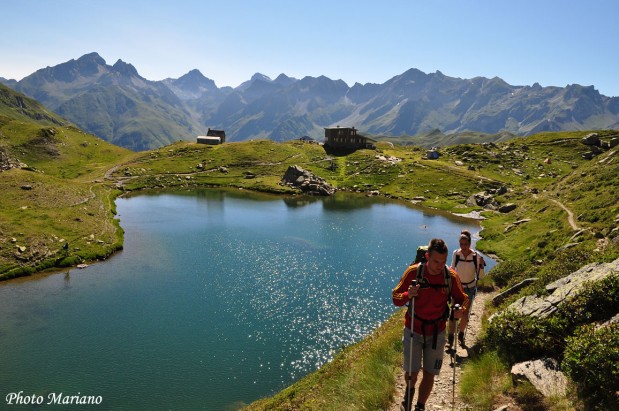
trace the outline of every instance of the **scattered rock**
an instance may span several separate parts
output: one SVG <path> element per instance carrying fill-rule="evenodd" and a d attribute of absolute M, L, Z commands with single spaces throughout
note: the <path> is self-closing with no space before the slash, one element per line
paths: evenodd
<path fill-rule="evenodd" d="M 466 206 L 479 206 L 489 210 L 493 210 L 497 208 L 499 204 L 494 198 L 493 194 L 487 192 L 481 192 L 474 194 L 467 199 Z"/>
<path fill-rule="evenodd" d="M 306 194 L 314 195 L 327 196 L 334 194 L 337 189 L 329 184 L 325 180 L 298 166 L 295 165 L 288 168 L 282 179 L 281 184 L 288 185 L 299 189 Z"/>
<path fill-rule="evenodd" d="M 559 396 L 564 396 L 566 391 L 567 384 L 567 380 L 563 373 L 559 371 L 559 367 L 555 359 L 545 358 L 537 360 L 524 362 L 513 365 L 511 370 L 512 378 L 516 382 L 527 380 L 542 394 L 546 397 Z"/>
<path fill-rule="evenodd" d="M 512 203 L 509 203 L 499 207 L 498 211 L 502 213 L 508 213 L 512 211 L 517 208 L 516 204 Z"/>
<path fill-rule="evenodd" d="M 581 143 L 588 146 L 599 146 L 601 141 L 597 133 L 591 133 L 581 139 Z"/>

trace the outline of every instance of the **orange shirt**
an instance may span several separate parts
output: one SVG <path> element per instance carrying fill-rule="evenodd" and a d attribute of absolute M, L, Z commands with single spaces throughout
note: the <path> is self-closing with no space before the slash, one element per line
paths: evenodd
<path fill-rule="evenodd" d="M 438 288 L 432 287 L 424 287 L 420 288 L 414 303 L 415 315 L 426 320 L 434 320 L 440 318 L 444 315 L 448 299 L 450 298 L 463 308 L 467 308 L 469 304 L 468 298 L 455 271 L 448 267 L 449 274 L 451 277 L 451 295 L 448 297 L 448 287 L 442 287 Z M 408 289 L 412 281 L 416 279 L 417 275 L 418 263 L 408 267 L 403 274 L 398 284 L 392 291 L 392 297 L 393 301 L 396 306 L 404 306 L 409 300 L 408 293 Z M 446 284 L 444 269 L 441 274 L 433 275 L 428 274 L 427 267 L 423 266 L 423 278 L 427 279 L 429 284 L 440 285 Z M 416 317 L 413 326 L 413 331 L 419 334 L 423 333 L 421 320 Z M 439 333 L 446 328 L 446 320 L 440 320 L 437 324 Z M 405 315 L 405 326 L 410 329 L 411 320 L 409 310 Z M 434 329 L 432 324 L 428 324 L 425 329 L 426 335 L 433 333 Z"/>

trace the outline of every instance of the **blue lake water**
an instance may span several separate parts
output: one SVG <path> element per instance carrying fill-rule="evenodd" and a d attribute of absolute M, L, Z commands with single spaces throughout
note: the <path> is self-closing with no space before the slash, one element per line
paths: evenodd
<path fill-rule="evenodd" d="M 344 346 L 362 339 L 395 311 L 390 294 L 420 244 L 427 244 L 432 237 L 443 237 L 453 251 L 462 228 L 477 234 L 480 228 L 477 222 L 428 213 L 383 199 L 339 194 L 330 198 L 288 198 L 229 191 L 205 190 L 183 193 L 147 195 L 117 199 L 117 209 L 125 235 L 125 250 L 104 262 L 69 271 L 0 283 L 0 404 L 6 406 L 6 396 L 12 392 L 47 400 L 49 394 L 101 396 L 102 403 L 92 409 L 129 410 L 230 410 L 264 396 L 270 395 L 324 364 Z M 73 406 L 53 405 L 35 409 L 77 409 Z"/>

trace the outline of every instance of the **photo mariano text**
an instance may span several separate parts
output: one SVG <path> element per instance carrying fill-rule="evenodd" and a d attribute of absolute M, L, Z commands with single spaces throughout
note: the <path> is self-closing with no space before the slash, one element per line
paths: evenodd
<path fill-rule="evenodd" d="M 50 393 L 44 396 L 45 395 L 30 394 L 26 395 L 23 391 L 11 392 L 5 396 L 6 405 L 90 405 L 99 405 L 104 401 L 101 395 L 83 395 L 78 392 L 77 395 L 66 395 L 62 392 L 58 393 Z"/>

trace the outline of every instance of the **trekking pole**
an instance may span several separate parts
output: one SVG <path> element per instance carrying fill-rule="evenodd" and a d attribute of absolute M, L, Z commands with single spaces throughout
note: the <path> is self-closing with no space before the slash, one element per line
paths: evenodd
<path fill-rule="evenodd" d="M 409 373 L 407 381 L 407 392 L 405 410 L 408 411 L 412 411 L 412 398 L 414 395 L 414 388 L 411 383 L 412 368 L 413 360 L 413 340 L 414 310 L 414 306 L 415 298 L 411 296 L 408 309 L 411 321 L 410 324 L 409 354 L 409 368 L 408 366 Z M 417 286 L 417 280 L 413 280 L 411 286 Z"/>
<path fill-rule="evenodd" d="M 456 374 L 456 368 L 457 352 L 458 340 L 459 339 L 455 338 L 454 344 L 454 349 L 451 354 L 453 370 L 452 389 L 452 411 L 455 409 L 455 396 Z M 454 315 L 456 310 L 460 310 L 460 304 L 455 304 L 451 311 L 450 318 L 451 322 L 455 320 L 455 316 Z M 458 326 L 458 321 L 456 320 L 456 330 Z"/>

